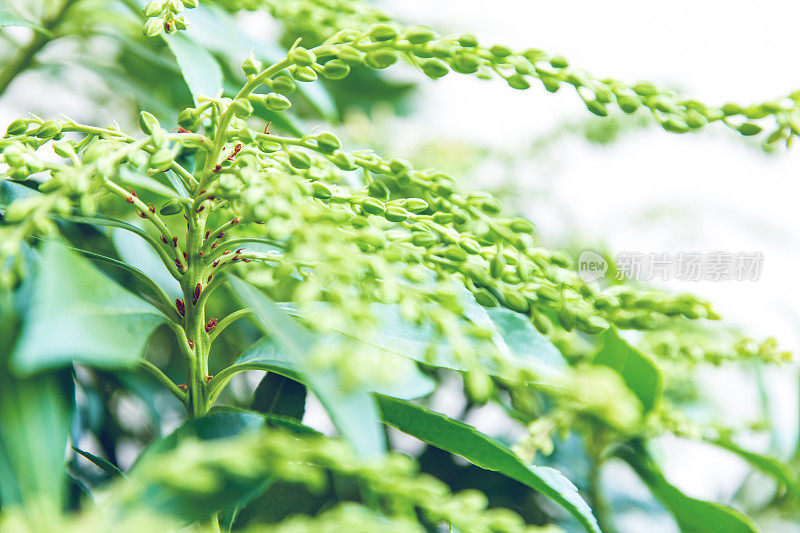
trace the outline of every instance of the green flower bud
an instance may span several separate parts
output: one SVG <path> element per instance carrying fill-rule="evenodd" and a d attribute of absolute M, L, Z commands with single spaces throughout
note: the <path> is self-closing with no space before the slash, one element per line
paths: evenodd
<path fill-rule="evenodd" d="M 333 152 L 341 147 L 341 143 L 339 139 L 333 133 L 327 132 L 322 132 L 314 137 L 316 140 L 318 149 L 324 153 L 328 154 Z"/>
<path fill-rule="evenodd" d="M 434 222 L 441 224 L 447 224 L 453 221 L 454 217 L 453 213 L 447 212 L 438 212 L 433 215 Z"/>
<path fill-rule="evenodd" d="M 544 75 L 540 75 L 540 80 L 545 88 L 549 92 L 554 93 L 558 91 L 560 87 L 560 80 L 554 76 Z"/>
<path fill-rule="evenodd" d="M 419 198 L 409 198 L 401 200 L 400 204 L 402 207 L 413 213 L 421 213 L 427 210 L 429 207 L 428 203 L 424 200 Z"/>
<path fill-rule="evenodd" d="M 497 253 L 490 262 L 490 273 L 493 278 L 499 279 L 503 274 L 505 270 L 506 264 L 503 256 Z"/>
<path fill-rule="evenodd" d="M 386 210 L 384 216 L 388 221 L 393 222 L 402 222 L 408 219 L 411 215 L 410 213 L 401 207 L 397 206 L 389 206 Z"/>
<path fill-rule="evenodd" d="M 374 180 L 368 185 L 368 190 L 370 195 L 376 198 L 385 199 L 389 199 L 390 193 L 386 185 L 379 181 Z"/>
<path fill-rule="evenodd" d="M 328 185 L 320 181 L 316 181 L 312 183 L 313 196 L 320 199 L 329 199 L 333 196 L 333 192 Z"/>
<path fill-rule="evenodd" d="M 466 388 L 469 393 L 472 400 L 477 403 L 483 403 L 488 400 L 494 388 L 491 378 L 487 375 L 478 371 L 470 371 L 465 374 L 465 382 Z"/>
<path fill-rule="evenodd" d="M 60 188 L 61 184 L 58 179 L 50 179 L 38 185 L 38 191 L 45 194 L 52 192 Z"/>
<path fill-rule="evenodd" d="M 283 73 L 275 77 L 270 83 L 272 90 L 280 94 L 287 95 L 292 94 L 296 89 L 296 85 L 293 78 L 287 74 Z"/>
<path fill-rule="evenodd" d="M 53 144 L 53 149 L 55 153 L 61 157 L 70 158 L 76 156 L 76 153 L 74 147 L 71 142 L 65 140 Z"/>
<path fill-rule="evenodd" d="M 361 64 L 364 60 L 367 55 L 363 52 L 351 46 L 347 46 L 340 49 L 337 54 L 337 57 L 346 63 L 351 64 Z"/>
<path fill-rule="evenodd" d="M 291 107 L 291 103 L 288 98 L 283 95 L 276 92 L 272 92 L 267 94 L 264 100 L 265 105 L 269 110 L 277 112 L 283 111 Z"/>
<path fill-rule="evenodd" d="M 381 201 L 374 198 L 367 197 L 362 200 L 361 205 L 364 212 L 369 214 L 376 215 L 383 215 L 386 209 L 384 205 Z"/>
<path fill-rule="evenodd" d="M 534 312 L 532 316 L 532 322 L 534 326 L 540 333 L 544 335 L 548 334 L 552 330 L 552 326 L 551 322 L 547 316 L 541 313 Z"/>
<path fill-rule="evenodd" d="M 335 59 L 326 63 L 323 67 L 321 73 L 328 79 L 333 79 L 335 80 L 344 78 L 349 74 L 350 68 L 343 60 Z"/>
<path fill-rule="evenodd" d="M 178 114 L 177 121 L 178 125 L 185 128 L 189 128 L 193 126 L 196 119 L 192 109 L 185 109 Z"/>
<path fill-rule="evenodd" d="M 253 108 L 251 102 L 246 98 L 237 98 L 231 103 L 231 107 L 235 116 L 239 118 L 247 118 L 253 114 Z"/>
<path fill-rule="evenodd" d="M 461 263 L 467 260 L 467 254 L 465 250 L 458 246 L 454 245 L 450 245 L 440 252 L 442 256 L 453 261 Z"/>
<path fill-rule="evenodd" d="M 522 75 L 518 74 L 513 74 L 506 79 L 510 87 L 515 89 L 524 90 L 529 88 L 530 84 Z"/>
<path fill-rule="evenodd" d="M 381 23 L 379 24 L 375 24 L 367 30 L 367 35 L 374 41 L 387 41 L 396 38 L 398 34 L 397 30 L 394 26 L 387 24 Z"/>
<path fill-rule="evenodd" d="M 597 100 L 590 100 L 586 102 L 586 106 L 589 111 L 594 114 L 601 117 L 606 117 L 608 114 L 608 112 L 605 105 Z"/>
<path fill-rule="evenodd" d="M 470 34 L 463 34 L 458 37 L 458 42 L 461 46 L 470 48 L 475 47 L 479 44 L 475 36 Z"/>
<path fill-rule="evenodd" d="M 185 30 L 187 27 L 185 20 L 182 15 L 178 17 L 175 17 L 173 21 L 174 22 L 174 26 L 170 31 L 170 33 L 174 33 L 177 30 Z"/>
<path fill-rule="evenodd" d="M 499 306 L 499 303 L 495 297 L 490 291 L 485 288 L 480 288 L 472 292 L 478 304 L 484 307 L 490 308 Z"/>
<path fill-rule="evenodd" d="M 376 69 L 384 69 L 394 64 L 398 59 L 397 53 L 395 51 L 387 49 L 379 49 L 367 53 L 365 63 L 368 67 Z"/>
<path fill-rule="evenodd" d="M 736 104 L 729 103 L 724 105 L 720 108 L 723 113 L 727 116 L 731 116 L 741 114 L 745 112 L 744 108 Z"/>
<path fill-rule="evenodd" d="M 446 63 L 438 59 L 425 59 L 421 64 L 422 71 L 427 76 L 433 79 L 437 79 L 446 75 L 449 71 Z"/>
<path fill-rule="evenodd" d="M 459 245 L 468 253 L 472 255 L 476 255 L 481 252 L 481 248 L 478 242 L 473 239 L 469 238 L 463 238 L 459 241 Z"/>
<path fill-rule="evenodd" d="M 189 8 L 193 8 L 197 7 L 198 3 L 198 0 L 182 0 L 184 7 Z"/>
<path fill-rule="evenodd" d="M 608 329 L 611 325 L 605 319 L 597 315 L 592 315 L 588 317 L 576 316 L 576 325 L 580 330 L 590 334 L 598 334 Z"/>
<path fill-rule="evenodd" d="M 672 117 L 667 120 L 661 123 L 661 126 L 667 131 L 675 133 L 685 133 L 690 130 L 689 126 L 683 121 L 676 117 Z"/>
<path fill-rule="evenodd" d="M 751 136 L 756 135 L 761 132 L 762 128 L 758 125 L 753 123 L 744 123 L 737 127 L 737 129 L 742 135 L 747 136 Z"/>
<path fill-rule="evenodd" d="M 288 59 L 297 65 L 303 67 L 307 67 L 315 63 L 316 59 L 314 53 L 310 51 L 303 47 L 298 46 L 290 51 L 288 55 Z"/>
<path fill-rule="evenodd" d="M 143 133 L 150 135 L 154 129 L 161 128 L 160 124 L 157 118 L 151 114 L 145 111 L 140 112 L 138 119 L 139 121 L 139 126 Z"/>
<path fill-rule="evenodd" d="M 309 155 L 305 152 L 301 150 L 288 150 L 287 153 L 289 162 L 291 166 L 297 169 L 307 169 L 311 167 L 311 160 Z"/>
<path fill-rule="evenodd" d="M 342 170 L 349 171 L 355 170 L 357 167 L 354 160 L 353 156 L 348 153 L 341 151 L 337 150 L 329 158 L 336 166 Z"/>
<path fill-rule="evenodd" d="M 159 35 L 164 32 L 164 24 L 160 19 L 156 18 L 149 18 L 145 23 L 142 30 L 144 35 L 148 37 L 155 37 Z"/>
<path fill-rule="evenodd" d="M 430 28 L 423 26 L 415 26 L 405 31 L 400 37 L 407 40 L 413 44 L 424 44 L 434 39 L 435 35 L 434 31 Z"/>
<path fill-rule="evenodd" d="M 556 56 L 550 59 L 550 63 L 553 68 L 561 69 L 565 69 L 569 66 L 568 61 L 562 56 Z"/>
<path fill-rule="evenodd" d="M 640 107 L 641 103 L 639 99 L 634 96 L 630 95 L 621 95 L 617 97 L 617 102 L 621 110 L 626 113 L 633 113 Z"/>
<path fill-rule="evenodd" d="M 255 58 L 252 48 L 246 60 L 242 63 L 241 67 L 244 74 L 247 76 L 255 75 L 263 69 L 263 65 L 261 61 Z"/>
<path fill-rule="evenodd" d="M 533 232 L 535 226 L 532 222 L 524 218 L 519 217 L 514 219 L 509 223 L 509 227 L 513 232 L 518 233 L 529 234 Z"/>
<path fill-rule="evenodd" d="M 438 244 L 438 240 L 435 235 L 425 232 L 417 232 L 412 235 L 411 241 L 414 245 L 426 248 L 430 248 Z"/>
<path fill-rule="evenodd" d="M 175 215 L 183 212 L 183 207 L 178 200 L 173 198 L 168 200 L 161 206 L 159 210 L 160 214 L 167 216 Z"/>
<path fill-rule="evenodd" d="M 508 56 L 513 52 L 507 46 L 496 44 L 489 49 L 490 53 L 495 56 L 500 58 Z"/>
<path fill-rule="evenodd" d="M 703 127 L 708 123 L 708 119 L 700 112 L 694 109 L 689 109 L 685 115 L 685 121 L 688 126 L 693 129 L 697 129 Z"/>
<path fill-rule="evenodd" d="M 39 138 L 44 139 L 50 139 L 60 134 L 62 126 L 60 122 L 55 120 L 48 120 L 43 123 L 35 130 L 34 135 Z"/>
<path fill-rule="evenodd" d="M 28 127 L 28 121 L 21 119 L 17 119 L 10 123 L 6 131 L 6 135 L 18 135 L 26 131 Z"/>
<path fill-rule="evenodd" d="M 149 160 L 149 167 L 159 171 L 167 170 L 171 165 L 173 161 L 173 156 L 169 149 L 163 148 L 151 154 Z"/>
<path fill-rule="evenodd" d="M 316 80 L 317 76 L 316 72 L 312 69 L 308 67 L 296 66 L 290 67 L 290 71 L 293 76 L 297 81 L 304 82 L 312 82 Z"/>
<path fill-rule="evenodd" d="M 506 307 L 514 311 L 521 313 L 527 313 L 530 307 L 530 304 L 527 298 L 518 292 L 513 290 L 507 290 L 503 292 L 503 300 Z"/>
<path fill-rule="evenodd" d="M 479 59 L 475 55 L 468 53 L 457 54 L 452 60 L 451 65 L 454 71 L 465 74 L 471 74 L 475 72 L 479 69 L 480 63 Z"/>
<path fill-rule="evenodd" d="M 144 15 L 149 18 L 154 17 L 160 14 L 163 10 L 165 6 L 165 2 L 162 0 L 152 0 L 146 4 L 143 10 Z"/>

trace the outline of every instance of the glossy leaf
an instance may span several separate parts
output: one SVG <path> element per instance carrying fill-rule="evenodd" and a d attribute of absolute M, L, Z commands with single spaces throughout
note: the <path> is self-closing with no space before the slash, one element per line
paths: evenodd
<path fill-rule="evenodd" d="M 720 504 L 701 500 L 689 497 L 668 482 L 639 442 L 636 442 L 619 450 L 617 454 L 630 465 L 655 496 L 673 515 L 683 533 L 757 533 L 759 530 L 749 517 L 730 507 Z"/>
<path fill-rule="evenodd" d="M 498 472 L 518 481 L 545 495 L 569 511 L 588 531 L 599 533 L 599 528 L 591 510 L 572 483 L 558 471 L 549 467 L 528 466 L 511 450 L 468 425 L 412 403 L 383 396 L 378 396 L 378 401 L 385 423 L 438 448 L 460 456 L 479 467 Z"/>
<path fill-rule="evenodd" d="M 196 103 L 198 95 L 215 96 L 223 88 L 223 79 L 220 67 L 216 60 L 204 47 L 180 33 L 172 35 L 165 35 L 164 37 L 168 45 L 175 56 L 184 79 Z"/>
<path fill-rule="evenodd" d="M 610 329 L 602 334 L 602 346 L 593 359 L 593 364 L 606 366 L 612 368 L 620 374 L 627 385 L 635 394 L 642 404 L 645 413 L 653 409 L 659 402 L 663 387 L 661 373 L 652 361 L 621 338 L 615 330 Z"/>
<path fill-rule="evenodd" d="M 359 455 L 366 457 L 374 457 L 383 455 L 386 446 L 385 439 L 378 417 L 377 408 L 371 394 L 364 388 L 345 388 L 335 369 L 331 368 L 321 369 L 315 368 L 311 363 L 310 358 L 316 339 L 306 329 L 257 289 L 251 285 L 235 277 L 230 277 L 230 282 L 234 292 L 243 304 L 252 311 L 254 320 L 266 335 L 271 335 L 284 350 L 307 384 L 314 392 L 323 404 L 337 429 Z"/>
<path fill-rule="evenodd" d="M 731 452 L 742 458 L 761 471 L 771 476 L 788 489 L 796 498 L 800 498 L 800 471 L 783 462 L 776 458 L 752 452 L 741 447 L 730 441 L 721 439 L 709 441 L 715 445 Z"/>
<path fill-rule="evenodd" d="M 44 369 L 71 365 L 73 361 L 105 368 L 130 367 L 135 366 L 152 331 L 167 319 L 156 308 L 125 290 L 99 272 L 89 263 L 55 241 L 48 241 L 43 247 L 39 271 L 35 279 L 31 304 L 27 311 L 27 318 L 12 358 L 14 370 L 28 374 Z"/>
<path fill-rule="evenodd" d="M 9 360 L 22 323 L 21 312 L 27 305 L 27 286 L 13 293 L 8 291 L 0 293 L 0 389 L 0 500 L 4 506 L 27 504 L 32 512 L 61 509 L 66 485 L 63 465 L 69 432 L 70 413 L 74 393 L 71 389 L 71 379 L 64 372 L 39 374 L 25 378 L 13 375 L 9 368 Z"/>
<path fill-rule="evenodd" d="M 305 386 L 289 378 L 273 372 L 268 372 L 261 381 L 255 391 L 251 409 L 269 415 L 276 415 L 301 420 L 305 411 L 306 390 Z"/>
<path fill-rule="evenodd" d="M 116 466 L 107 460 L 91 453 L 80 449 L 72 445 L 73 450 L 99 468 L 111 478 L 124 477 L 122 471 Z"/>

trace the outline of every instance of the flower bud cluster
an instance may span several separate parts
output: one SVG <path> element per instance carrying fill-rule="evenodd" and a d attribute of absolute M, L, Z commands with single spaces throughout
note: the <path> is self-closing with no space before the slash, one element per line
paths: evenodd
<path fill-rule="evenodd" d="M 147 19 L 143 28 L 144 35 L 151 37 L 155 37 L 163 33 L 170 34 L 180 30 L 185 30 L 187 25 L 186 21 L 182 13 L 185 8 L 193 8 L 198 6 L 198 0 L 150 0 L 144 7 L 143 12 Z"/>

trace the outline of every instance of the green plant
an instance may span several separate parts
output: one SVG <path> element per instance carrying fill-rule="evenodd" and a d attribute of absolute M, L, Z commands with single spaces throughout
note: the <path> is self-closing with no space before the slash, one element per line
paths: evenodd
<path fill-rule="evenodd" d="M 461 193 L 453 176 L 365 150 L 348 150 L 331 131 L 301 130 L 296 116 L 320 118 L 319 105 L 293 116 L 294 104 L 319 101 L 305 85 L 345 83 L 349 75 L 372 76 L 403 58 L 433 80 L 454 73 L 501 77 L 520 91 L 538 80 L 550 93 L 570 84 L 592 113 L 605 117 L 614 106 L 629 114 L 646 109 L 667 132 L 683 133 L 718 121 L 746 136 L 758 135 L 764 123 L 775 124 L 765 143 L 793 139 L 800 94 L 753 106 L 706 106 L 650 84 L 596 79 L 537 49 L 516 53 L 501 44 L 483 48 L 471 35 L 440 36 L 426 26 L 401 27 L 379 12 L 352 1 L 208 2 L 229 11 L 266 9 L 281 21 L 291 44 L 283 57 L 267 61 L 253 50 L 241 65 L 244 84 L 235 90 L 205 46 L 180 34 L 196 1 L 155 0 L 144 6 L 144 34 L 165 41 L 195 101 L 182 108 L 180 98 L 165 98 L 160 119 L 146 110 L 137 114 L 141 135 L 64 119 L 21 118 L 11 123 L 0 143 L 6 168 L 2 185 L 0 347 L 0 494 L 4 531 L 66 529 L 169 529 L 194 521 L 203 529 L 304 530 L 426 530 L 444 524 L 461 531 L 520 531 L 568 520 L 536 501 L 515 514 L 498 504 L 499 495 L 467 490 L 453 494 L 454 485 L 435 479 L 434 464 L 419 475 L 415 460 L 388 450 L 385 426 L 393 427 L 483 469 L 550 498 L 589 531 L 613 531 L 612 511 L 598 480 L 603 463 L 614 456 L 627 462 L 686 531 L 756 531 L 754 521 L 733 508 L 690 498 L 668 483 L 647 451 L 646 440 L 665 433 L 709 439 L 776 477 L 793 507 L 800 481 L 788 464 L 738 448 L 731 439 L 732 428 L 700 428 L 687 421 L 680 410 L 685 375 L 700 361 L 745 360 L 780 363 L 788 357 L 770 340 L 759 343 L 703 325 L 687 336 L 687 321 L 719 318 L 703 299 L 617 283 L 583 283 L 565 252 L 535 247 L 531 221 L 505 213 L 497 198 L 482 192 Z M 72 495 L 84 485 L 75 455 L 70 461 L 69 494 L 62 460 L 68 440 L 79 447 L 80 432 L 70 434 L 69 420 L 76 408 L 74 388 L 102 401 L 108 391 L 139 390 L 146 401 L 159 396 L 125 372 L 138 364 L 184 406 L 187 420 L 174 432 L 149 444 L 126 475 L 115 464 L 113 438 L 104 459 L 75 447 L 75 451 L 116 481 L 91 488 L 103 496 L 95 507 Z M 445 376 L 461 375 L 470 407 L 492 402 L 529 428 L 529 436 L 512 449 L 413 400 L 430 395 Z M 1 90 L 29 66 L 38 51 L 93 1 L 65 1 L 3 70 Z M 558 435 L 582 438 L 589 467 L 585 488 L 589 504 L 556 468 L 529 465 L 537 452 L 558 453 Z M 321 435 L 301 423 L 308 389 L 321 400 L 342 441 Z M 236 375 L 249 370 L 269 371 L 246 402 L 226 389 Z M 639 351 L 618 333 L 623 328 L 643 331 Z"/>

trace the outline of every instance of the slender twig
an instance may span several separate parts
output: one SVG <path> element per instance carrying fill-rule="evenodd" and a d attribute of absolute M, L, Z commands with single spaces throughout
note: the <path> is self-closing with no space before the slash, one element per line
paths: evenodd
<path fill-rule="evenodd" d="M 183 403 L 185 403 L 187 399 L 187 393 L 182 390 L 156 366 L 150 362 L 144 359 L 140 359 L 139 362 L 140 366 L 146 370 L 160 382 L 167 387 L 167 388 L 177 399 Z"/>

